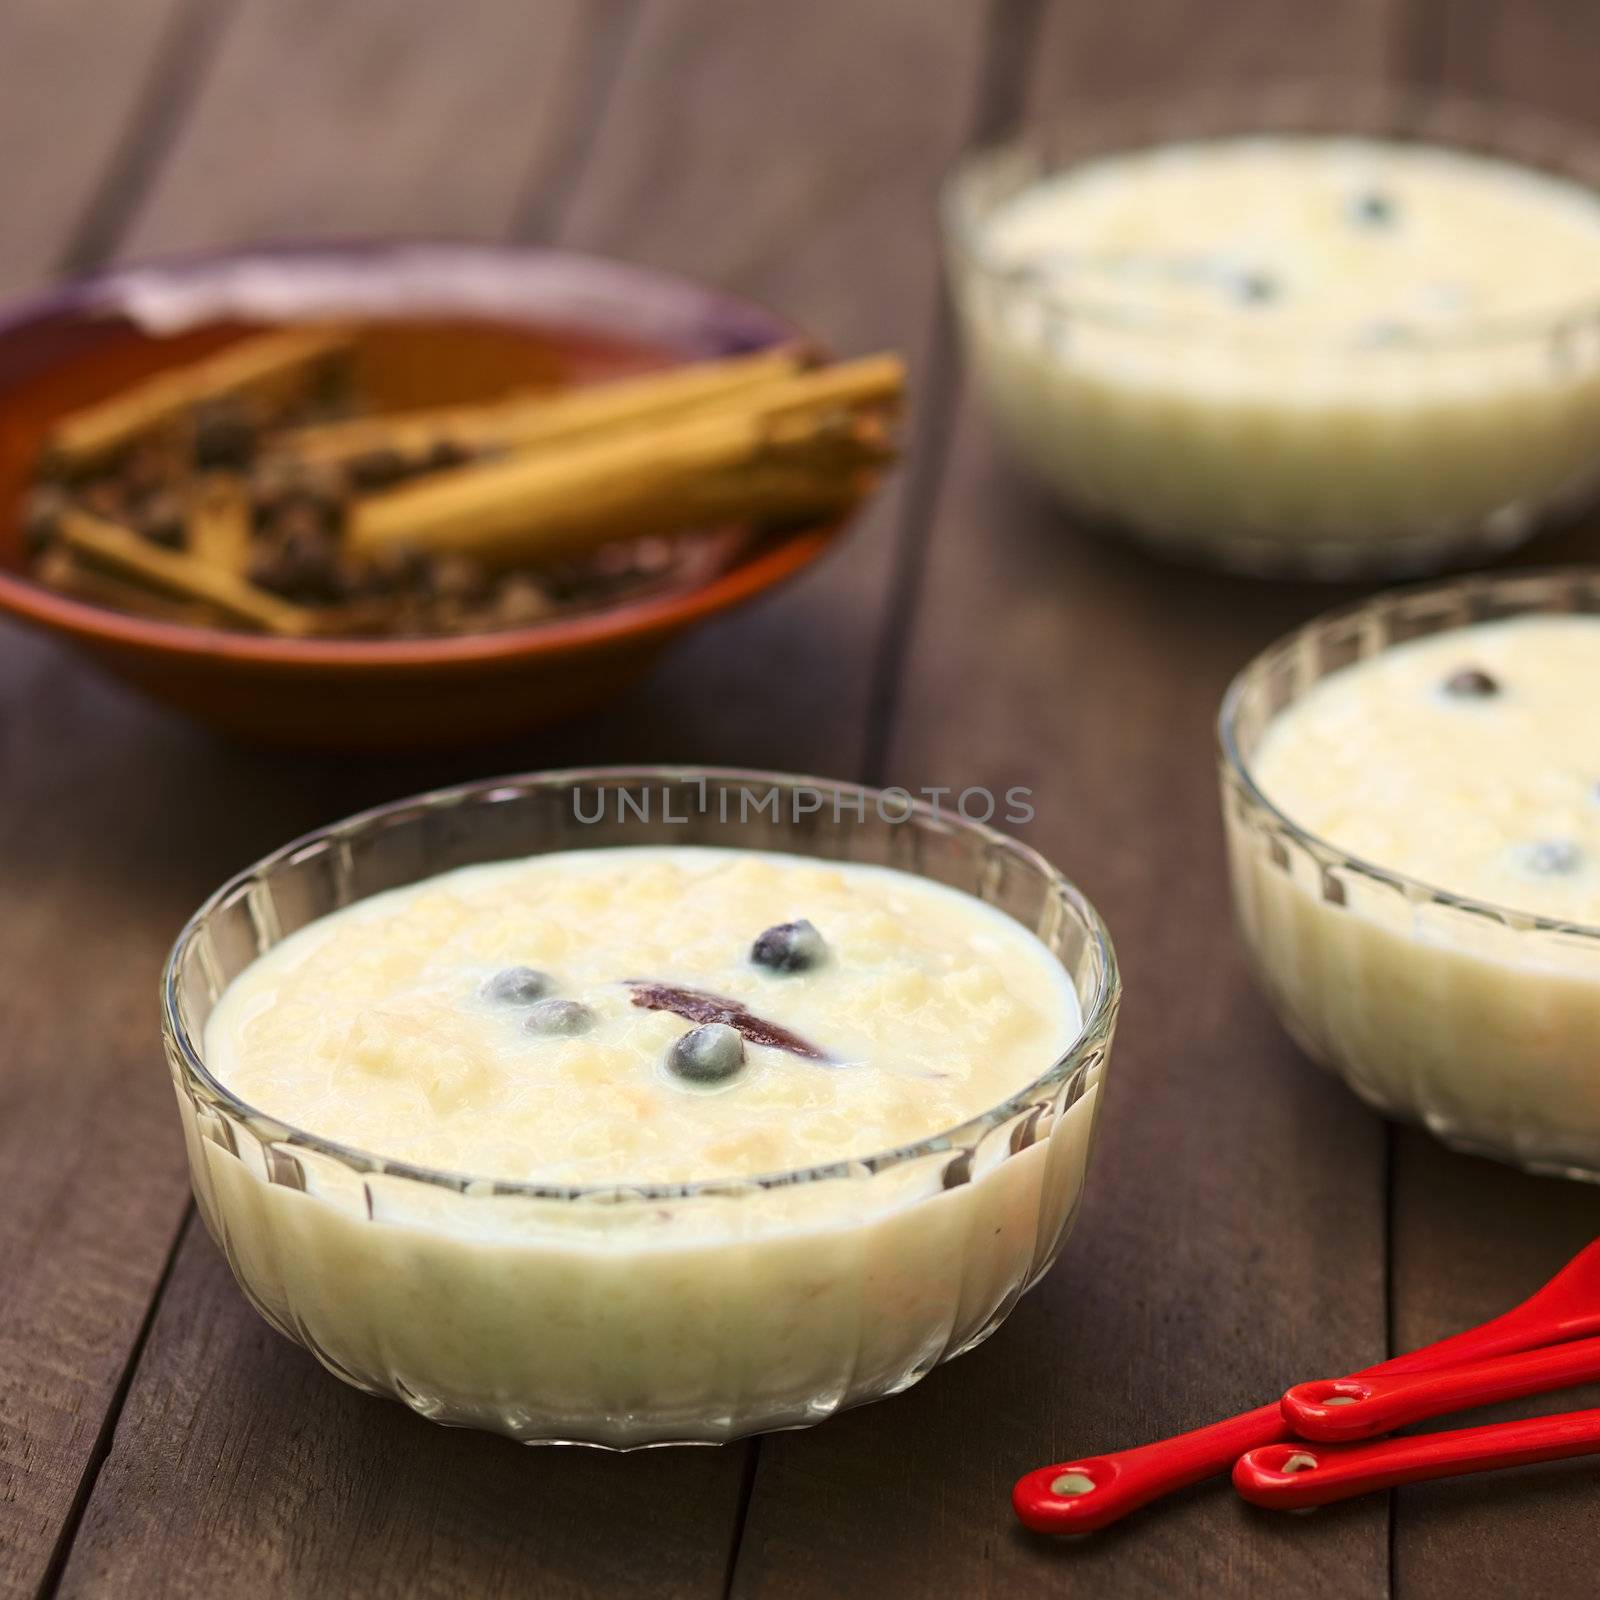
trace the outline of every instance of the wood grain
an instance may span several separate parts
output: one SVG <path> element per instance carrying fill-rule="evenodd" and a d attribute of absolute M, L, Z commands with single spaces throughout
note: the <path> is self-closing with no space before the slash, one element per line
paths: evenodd
<path fill-rule="evenodd" d="M 263 1323 L 244 1302 L 220 1256 L 195 1220 L 183 1245 L 111 1455 L 60 1590 L 63 1596 L 163 1595 L 183 1600 L 232 1595 L 477 1597 L 526 1596 L 710 1595 L 720 1593 L 733 1535 L 743 1451 L 647 1452 L 620 1458 L 593 1451 L 521 1448 L 506 1439 L 438 1426 L 345 1387 Z"/>
<path fill-rule="evenodd" d="M 5 224 L 0 236 L 0 291 L 9 292 L 37 281 L 56 266 L 95 195 L 97 182 L 114 157 L 178 27 L 193 9 L 183 0 L 134 0 L 108 8 L 94 0 L 14 0 L 0 11 L 0 60 L 4 91 L 0 96 L 0 212 Z"/>
<path fill-rule="evenodd" d="M 0 1233 L 0 1594 L 30 1594 L 39 1583 L 95 1456 L 102 1426 L 185 1210 L 188 1184 L 156 1037 L 157 981 L 166 946 L 199 895 L 261 848 L 322 814 L 321 797 L 262 759 L 226 749 L 101 682 L 42 642 L 8 634 L 0 658 L 0 730 L 5 801 L 0 826 L 0 963 L 7 974 L 4 1001 L 5 1066 L 0 1075 L 0 1168 L 7 1178 Z"/>
<path fill-rule="evenodd" d="M 1413 36 L 1419 41 L 1416 77 L 1462 93 L 1527 105 L 1546 113 L 1593 124 L 1596 120 L 1591 63 L 1597 24 L 1593 8 L 1582 0 L 1533 0 L 1529 3 L 1502 3 L 1498 0 L 1414 0 Z"/>
<path fill-rule="evenodd" d="M 106 1424 L 187 1205 L 185 1166 L 156 1037 L 156 989 L 162 958 L 183 917 L 220 878 L 305 827 L 353 808 L 353 800 L 419 788 L 442 769 L 401 764 L 347 775 L 340 763 L 302 763 L 236 750 L 102 682 L 79 660 L 46 641 L 8 629 L 0 643 L 0 730 L 5 778 L 0 815 L 0 961 L 4 966 L 5 1071 L 0 1072 L 0 1167 L 7 1175 L 7 1204 L 0 1212 L 0 1595 L 32 1594 L 48 1577 L 109 1439 Z M 340 169 L 351 212 L 379 227 L 379 196 L 387 196 L 390 227 L 412 225 L 412 208 L 436 204 L 453 225 L 501 232 L 519 207 L 529 174 L 557 170 L 564 139 L 581 136 L 575 113 L 563 123 L 509 94 L 493 102 L 470 92 L 486 63 L 449 55 L 462 14 L 413 14 L 399 59 L 371 8 L 345 26 L 372 36 L 370 51 L 348 39 L 333 63 L 308 70 L 305 35 L 291 35 L 273 52 L 263 12 L 287 22 L 291 9 L 261 4 L 238 20 L 267 84 L 321 135 L 299 146 L 299 178 L 285 140 L 267 157 L 258 97 L 238 92 L 230 130 L 205 96 L 179 162 L 196 175 L 162 182 L 159 198 L 172 244 L 205 238 L 257 179 L 281 200 L 316 170 Z M 382 189 L 389 159 L 375 131 L 404 104 L 405 137 L 440 149 L 456 142 L 466 114 L 501 182 L 492 194 L 466 187 L 483 211 L 469 219 L 456 172 L 430 170 L 431 202 L 415 170 Z M 524 55 L 575 69 L 573 7 L 527 8 L 505 0 L 496 32 L 488 7 L 476 7 L 478 49 L 498 61 L 515 39 Z M 46 29 L 35 61 L 8 59 L 8 81 L 47 75 L 71 103 L 78 91 L 60 39 Z M 130 79 L 145 61 L 131 19 L 143 10 L 155 30 L 175 13 L 131 6 L 103 24 L 122 42 Z M 62 142 L 60 184 L 82 206 L 96 182 L 81 148 Z M 437 95 L 416 90 L 419 65 L 454 60 Z M 56 148 L 44 119 L 15 148 L 48 153 Z M 67 5 L 60 22 L 86 36 L 103 23 Z M 92 39 L 85 45 L 88 67 L 108 78 L 114 66 Z M 148 151 L 158 147 L 144 125 L 116 131 Z M 108 100 L 127 107 L 139 93 L 106 81 Z M 351 119 L 344 144 L 329 132 L 343 112 Z M 172 108 L 152 104 L 145 114 L 164 126 Z M 30 7 L 8 14 L 0 29 L 18 26 Z"/>
<path fill-rule="evenodd" d="M 1403 1130 L 1396 1133 L 1392 1270 L 1395 1344 L 1407 1349 L 1478 1322 L 1523 1299 L 1600 1232 L 1600 1190 L 1559 1180 L 1531 1178 L 1491 1162 L 1453 1154 L 1419 1131 Z M 1595 1591 L 1595 1539 L 1600 1493 L 1591 1462 L 1410 1487 L 1396 1494 L 1395 1591 L 1407 1600 L 1441 1600 L 1467 1592 L 1487 1574 L 1504 1574 L 1508 1593 L 1536 1595 L 1542 1600 L 1584 1600 Z M 1472 1414 L 1453 1426 L 1600 1405 L 1600 1384 Z"/>
<path fill-rule="evenodd" d="M 261 1330 L 198 1231 L 186 1238 L 65 1574 L 64 1593 L 228 1593 L 249 1578 L 255 1593 L 714 1594 L 722 1591 L 739 1512 L 747 1448 L 622 1460 L 527 1452 L 426 1427 L 395 1409 L 345 1394 L 303 1354 Z M 785 306 L 843 348 L 925 348 L 934 325 L 937 275 L 928 219 L 937 176 L 963 137 L 977 85 L 983 16 L 977 9 L 937 24 L 912 0 L 861 10 L 843 0 L 799 10 L 673 2 L 642 13 L 566 208 L 527 196 L 518 225 L 547 225 L 560 240 L 700 272 Z M 631 703 L 585 725 L 496 750 L 420 763 L 282 762 L 326 816 L 451 777 L 571 759 L 796 760 L 847 773 L 861 760 L 869 670 L 886 604 L 896 505 L 886 499 L 823 583 L 798 585 L 751 620 L 722 624 Z M 247 147 L 255 130 L 206 94 L 199 113 L 217 153 L 164 181 L 156 197 L 172 232 L 209 225 L 227 151 Z M 935 93 L 887 107 L 866 64 L 842 74 L 836 41 L 848 28 L 866 60 L 907 59 Z M 485 1508 L 527 1507 L 516 1530 L 492 1535 Z M 740 220 L 728 198 L 756 186 L 758 216 Z M 259 97 L 237 83 L 225 100 L 249 109 Z M 752 674 L 751 662 L 777 659 L 785 672 Z M 259 71 L 281 77 L 284 62 L 253 57 Z M 242 53 L 222 63 L 235 76 L 248 68 Z"/>
<path fill-rule="evenodd" d="M 791 587 L 685 642 L 618 716 L 551 742 L 563 752 L 606 750 L 675 761 L 716 760 L 849 777 L 860 767 L 877 652 L 892 581 L 895 544 L 912 482 L 935 467 L 922 418 L 939 403 L 930 359 L 939 276 L 934 210 L 937 187 L 976 115 L 986 5 L 931 6 L 912 0 L 731 8 L 711 0 L 661 0 L 644 8 L 617 90 L 632 117 L 608 119 L 561 241 L 700 274 L 777 306 L 842 354 L 898 347 L 911 361 L 910 459 L 873 502 L 838 554 Z"/>
<path fill-rule="evenodd" d="M 0 1171 L 6 1175 L 6 1204 L 0 1211 L 0 1595 L 32 1594 L 49 1573 L 101 1442 L 101 1430 L 182 1214 L 185 1188 L 169 1132 L 170 1101 L 153 1075 L 130 1097 L 123 1086 L 153 1064 L 154 974 L 167 933 L 162 921 L 178 912 L 158 840 L 173 806 L 181 806 L 183 769 L 157 766 L 124 811 L 106 774 L 159 755 L 161 744 L 121 718 L 122 698 L 65 671 L 49 648 L 9 635 L 0 646 L 0 859 L 0 962 L 7 974 L 0 1012 L 6 1047 L 0 1074 Z M 17 289 L 65 259 L 94 214 L 100 178 L 135 131 L 137 108 L 162 87 L 178 96 L 172 63 L 183 56 L 178 30 L 204 23 L 201 8 L 178 0 L 141 0 L 114 8 L 53 0 L 9 5 L 0 16 L 5 93 L 0 95 L 0 198 L 7 224 L 0 242 L 0 288 Z"/>
<path fill-rule="evenodd" d="M 109 687 L 47 642 L 0 637 L 0 960 L 6 964 L 0 1116 L 0 1597 L 59 1587 L 67 1595 L 809 1595 L 1446 1596 L 1493 1584 L 1558 1600 L 1593 1592 L 1594 1475 L 1569 1467 L 1402 1493 L 1314 1518 L 1274 1519 L 1201 1489 L 1078 1546 L 1015 1531 L 1005 1501 L 1017 1473 L 1059 1456 L 1138 1442 L 1263 1399 L 1290 1382 L 1438 1336 L 1518 1300 L 1600 1227 L 1600 1194 L 1452 1156 L 1418 1133 L 1389 1131 L 1297 1055 L 1247 981 L 1227 920 L 1211 771 L 1211 715 L 1228 675 L 1258 646 L 1338 596 L 1178 573 L 1087 537 L 999 461 L 979 408 L 944 381 L 954 357 L 938 326 L 934 187 L 965 135 L 1013 119 L 1075 114 L 1094 97 L 1277 74 L 1416 74 L 1593 118 L 1587 70 L 1600 20 L 1559 0 L 1342 0 L 1294 14 L 1272 0 L 1003 0 L 940 8 L 909 0 L 730 7 L 719 0 L 469 0 L 442 13 L 415 0 L 216 0 L 196 97 L 153 109 L 145 91 L 171 66 L 180 0 L 87 9 L 81 0 L 28 0 L 0 16 L 10 98 L 0 99 L 0 147 L 48 154 L 0 165 L 19 223 L 0 247 L 0 283 L 34 276 L 75 238 L 145 253 L 251 235 L 418 231 L 549 238 L 707 275 L 782 306 L 845 352 L 897 344 L 913 357 L 919 403 L 910 468 L 824 569 L 682 646 L 637 696 L 590 722 L 483 752 L 359 764 L 237 750 Z M 1028 785 L 1039 811 L 1026 836 L 1077 876 L 1113 923 L 1129 993 L 1089 1205 L 1061 1265 L 991 1342 L 896 1401 L 748 1448 L 611 1458 L 443 1431 L 345 1389 L 254 1318 L 186 1207 L 182 1155 L 154 1041 L 154 975 L 180 917 L 225 873 L 309 824 L 415 788 L 514 767 L 653 758 L 776 765 L 920 784 Z M 138 158 L 105 165 L 126 136 Z"/>
<path fill-rule="evenodd" d="M 842 1593 L 1372 1595 L 1387 1585 L 1385 1506 L 1356 1504 L 1310 1523 L 1259 1517 L 1216 1488 L 1193 1492 L 1091 1540 L 1070 1545 L 1026 1536 L 1010 1522 L 1009 1485 L 1026 1468 L 1160 1436 L 1268 1399 L 1297 1374 L 1379 1358 L 1384 1348 L 1383 1128 L 1336 1085 L 1301 1062 L 1256 995 L 1229 930 L 1214 787 L 1211 722 L 1226 681 L 1253 650 L 1330 599 L 1325 592 L 1256 586 L 1169 569 L 1083 535 L 999 462 L 975 404 L 963 407 L 930 538 L 886 772 L 895 783 L 1031 787 L 1038 815 L 1025 837 L 1079 878 L 1109 920 L 1124 964 L 1127 999 L 1087 1208 L 1061 1263 L 989 1343 L 886 1407 L 764 1443 L 735 1580 L 739 1596 L 794 1597 Z M 1033 60 L 1027 117 L 1092 113 L 1083 96 L 1319 65 L 1377 73 L 1387 63 L 1392 34 L 1381 6 L 1324 7 L 1315 41 L 1275 25 L 1277 6 L 1089 8 L 1062 3 L 1048 9 Z"/>
<path fill-rule="evenodd" d="M 148 255 L 245 239 L 411 234 L 500 237 L 527 203 L 560 172 L 585 137 L 594 108 L 584 102 L 633 0 L 542 0 L 539 5 L 463 0 L 444 8 L 418 0 L 246 0 L 185 124 L 181 142 L 131 229 L 122 253 Z"/>
<path fill-rule="evenodd" d="M 1494 1163 L 1452 1154 L 1418 1131 L 1396 1130 L 1394 1147 L 1392 1249 L 1393 1338 L 1404 1349 L 1480 1321 L 1523 1298 L 1600 1231 L 1600 1190 L 1526 1176 Z M 1396 1496 L 1395 1586 L 1407 1600 L 1441 1600 L 1483 1583 L 1486 1574 L 1496 1574 L 1515 1591 L 1551 1600 L 1574 1600 L 1594 1594 L 1595 1527 L 1600 1515 L 1600 1481 L 1580 1464 L 1406 1489 Z M 1600 44 L 1600 15 L 1590 6 L 1546 0 L 1520 5 L 1426 1 L 1420 33 L 1432 43 L 1425 74 L 1443 87 L 1483 96 L 1523 102 L 1554 114 L 1600 125 L 1589 67 Z M 1519 558 L 1527 563 L 1593 559 L 1600 550 L 1600 517 L 1590 516 L 1555 540 L 1541 540 Z M 1475 1416 L 1474 1421 L 1600 1404 L 1595 1390 L 1551 1396 Z"/>

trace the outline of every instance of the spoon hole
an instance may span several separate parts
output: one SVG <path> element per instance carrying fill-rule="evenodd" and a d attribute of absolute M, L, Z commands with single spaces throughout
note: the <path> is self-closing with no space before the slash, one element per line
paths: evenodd
<path fill-rule="evenodd" d="M 1314 1469 L 1318 1466 L 1318 1461 L 1315 1456 L 1306 1452 L 1297 1452 L 1287 1456 L 1281 1466 L 1280 1471 L 1286 1474 L 1291 1474 Z"/>
<path fill-rule="evenodd" d="M 1063 1498 L 1075 1497 L 1092 1491 L 1096 1486 L 1092 1477 L 1081 1471 L 1068 1471 L 1055 1478 L 1050 1486 L 1053 1495 Z"/>

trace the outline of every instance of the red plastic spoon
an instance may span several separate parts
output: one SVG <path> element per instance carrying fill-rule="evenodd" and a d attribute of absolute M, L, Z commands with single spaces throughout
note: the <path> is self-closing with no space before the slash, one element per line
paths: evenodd
<path fill-rule="evenodd" d="M 1368 1492 L 1420 1481 L 1462 1476 L 1499 1468 L 1600 1453 L 1600 1410 L 1585 1410 L 1549 1417 L 1350 1445 L 1278 1443 L 1248 1452 L 1236 1464 L 1232 1480 L 1241 1496 L 1255 1505 L 1284 1510 L 1306 1509 Z"/>
<path fill-rule="evenodd" d="M 1284 1420 L 1296 1435 L 1312 1441 L 1338 1441 L 1370 1438 L 1413 1423 L 1456 1411 L 1565 1388 L 1600 1377 L 1600 1338 L 1575 1341 L 1431 1373 L 1379 1374 L 1298 1384 L 1285 1394 L 1281 1407 Z"/>
<path fill-rule="evenodd" d="M 1291 1437 L 1277 1402 L 1162 1442 L 1039 1468 L 1018 1480 L 1013 1490 L 1013 1505 L 1019 1519 L 1030 1529 L 1044 1533 L 1083 1534 L 1105 1527 L 1147 1503 L 1200 1480 L 1228 1472 L 1240 1455 Z M 1433 1371 L 1600 1333 L 1600 1242 L 1597 1238 L 1526 1302 L 1488 1323 L 1367 1369 L 1370 1374 Z"/>

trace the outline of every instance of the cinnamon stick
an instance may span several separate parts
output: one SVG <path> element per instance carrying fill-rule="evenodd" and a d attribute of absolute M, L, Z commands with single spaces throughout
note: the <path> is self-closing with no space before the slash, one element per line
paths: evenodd
<path fill-rule="evenodd" d="M 315 612 L 279 598 L 236 575 L 212 567 L 188 553 L 165 550 L 146 541 L 132 530 L 71 508 L 60 516 L 57 537 L 65 546 L 120 575 L 182 598 L 214 607 L 235 621 L 241 621 L 275 634 L 297 637 L 315 630 Z"/>
<path fill-rule="evenodd" d="M 800 346 L 788 345 L 720 361 L 700 363 L 561 392 L 557 395 L 522 394 L 481 406 L 458 406 L 377 416 L 284 431 L 268 442 L 268 454 L 308 463 L 337 463 L 377 450 L 393 450 L 404 456 L 421 455 L 443 441 L 473 449 L 522 449 L 565 442 L 626 425 L 664 421 L 715 405 L 800 371 L 804 355 Z"/>
<path fill-rule="evenodd" d="M 42 553 L 32 573 L 39 582 L 71 597 L 93 605 L 148 619 L 183 623 L 193 626 L 218 626 L 226 620 L 221 612 L 212 607 L 186 600 L 175 599 L 96 569 L 70 550 L 57 548 Z"/>
<path fill-rule="evenodd" d="M 492 403 L 420 408 L 284 429 L 266 439 L 263 452 L 266 459 L 310 466 L 338 465 L 377 451 L 393 451 L 403 457 L 423 457 L 436 445 L 445 443 L 482 450 L 502 444 L 521 412 L 559 403 L 544 391 L 517 391 Z"/>
<path fill-rule="evenodd" d="M 751 471 L 758 467 L 788 467 L 811 475 L 788 481 L 814 490 L 800 495 L 796 513 L 849 500 L 858 489 L 858 469 L 876 464 L 888 454 L 874 418 L 840 408 L 887 405 L 898 398 L 904 370 L 897 358 L 884 355 L 796 376 L 754 390 L 740 402 L 655 427 L 628 428 L 558 450 L 537 450 L 505 460 L 463 467 L 356 502 L 347 527 L 348 545 L 358 556 L 397 546 L 437 553 L 469 554 L 495 565 L 537 562 L 623 537 L 683 529 L 716 520 L 784 514 L 770 491 L 776 480 Z M 765 481 L 768 489 L 743 508 L 738 488 Z"/>
<path fill-rule="evenodd" d="M 767 519 L 835 507 L 852 497 L 857 487 L 835 469 L 825 476 L 787 459 L 781 445 L 768 445 L 759 424 L 745 418 L 681 426 L 670 440 L 653 438 L 623 447 L 610 443 L 519 459 L 500 472 L 428 485 L 428 496 L 384 495 L 356 505 L 347 528 L 348 545 L 359 557 L 393 547 L 470 555 L 492 566 L 534 564 L 571 556 L 615 539 L 678 531 L 720 521 Z"/>
<path fill-rule="evenodd" d="M 224 572 L 242 576 L 249 564 L 251 536 L 251 512 L 248 492 L 242 480 L 226 474 L 206 474 L 193 487 L 185 519 L 185 545 L 188 553 L 197 560 Z"/>
<path fill-rule="evenodd" d="M 351 335 L 345 329 L 291 328 L 248 337 L 196 362 L 162 372 L 102 401 L 67 414 L 58 420 L 46 438 L 46 452 L 57 464 L 73 470 L 103 458 L 139 434 L 182 419 L 196 406 L 226 394 L 272 394 L 292 390 L 322 360 L 349 348 Z"/>
<path fill-rule="evenodd" d="M 719 1023 L 733 1027 L 750 1043 L 780 1049 L 804 1058 L 831 1064 L 834 1059 L 802 1037 L 749 1011 L 741 1002 L 705 991 L 649 980 L 628 979 L 624 981 L 632 993 L 632 1005 L 646 1009 L 670 1012 L 696 1024 Z"/>

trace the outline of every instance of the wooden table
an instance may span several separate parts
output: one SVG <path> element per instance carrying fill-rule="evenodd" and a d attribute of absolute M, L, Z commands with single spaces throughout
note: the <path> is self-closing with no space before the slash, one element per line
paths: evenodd
<path fill-rule="evenodd" d="M 0 1595 L 275 1596 L 1403 1595 L 1593 1595 L 1600 1484 L 1572 1467 L 1406 1491 L 1302 1519 L 1267 1517 L 1208 1487 L 1076 1546 L 1028 1538 L 1010 1520 L 1008 1484 L 1024 1467 L 1159 1436 L 1470 1323 L 1518 1299 L 1600 1228 L 1600 1193 L 1449 1155 L 1420 1133 L 1388 1126 L 1297 1056 L 1248 982 L 1227 918 L 1213 790 L 1210 719 L 1226 678 L 1252 651 L 1331 596 L 1173 572 L 1078 535 L 998 461 L 962 379 L 940 295 L 932 211 L 936 182 L 963 143 L 1113 93 L 1239 75 L 1334 73 L 1458 84 L 1593 117 L 1600 11 L 1560 0 L 1227 0 L 807 0 L 347 0 L 12 0 L 0 13 L 0 274 L 10 288 L 114 258 L 250 236 L 414 232 L 554 240 L 701 273 L 782 306 L 846 350 L 898 345 L 913 358 L 918 401 L 910 463 L 837 556 L 802 583 L 681 646 L 645 688 L 595 722 L 452 758 L 364 763 L 287 757 L 231 746 L 109 685 L 55 645 L 8 628 L 0 641 Z M 881 782 L 1032 787 L 1039 813 L 1026 836 L 1077 876 L 1111 921 L 1127 971 L 1125 1018 L 1089 1203 L 1060 1265 L 991 1342 L 905 1396 L 803 1432 L 720 1449 L 609 1457 L 446 1431 L 341 1386 L 249 1312 L 191 1210 L 176 1117 L 155 1041 L 155 976 L 179 920 L 225 874 L 312 823 L 440 781 L 572 761 L 664 758 L 792 768 Z M 1564 547 L 1600 554 L 1600 527 Z"/>

